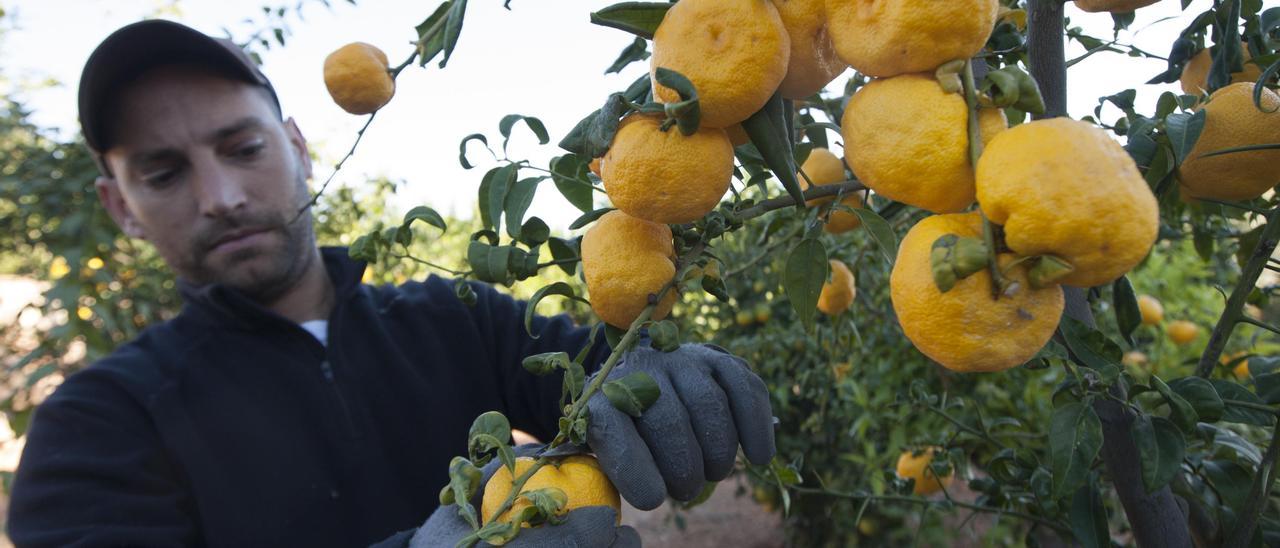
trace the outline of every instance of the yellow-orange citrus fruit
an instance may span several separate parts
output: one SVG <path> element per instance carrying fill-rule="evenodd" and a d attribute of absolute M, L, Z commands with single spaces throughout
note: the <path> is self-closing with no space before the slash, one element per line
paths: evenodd
<path fill-rule="evenodd" d="M 824 0 L 772 0 L 779 13 L 790 40 L 791 47 L 787 72 L 779 88 L 784 98 L 795 99 L 807 98 L 818 92 L 848 67 L 837 55 L 828 32 Z"/>
<path fill-rule="evenodd" d="M 1185 345 L 1190 343 L 1197 339 L 1201 331 L 1199 326 L 1189 321 L 1183 320 L 1177 320 L 1169 324 L 1166 328 L 1166 333 L 1175 344 L 1180 345 Z"/>
<path fill-rule="evenodd" d="M 607 213 L 595 222 L 583 238 L 581 245 L 581 260 L 592 308 L 601 319 L 611 325 L 625 329 L 636 319 L 647 305 L 649 295 L 658 293 L 675 276 L 674 251 L 671 229 L 667 226 L 634 217 L 615 209 Z M 676 296 L 674 291 L 669 291 L 652 314 L 652 319 L 660 320 L 670 312 Z"/>
<path fill-rule="evenodd" d="M 1185 94 L 1199 95 L 1205 92 L 1208 84 L 1208 76 L 1212 66 L 1212 53 L 1209 48 L 1205 48 L 1191 58 L 1185 66 L 1179 80 L 1181 88 Z M 1244 63 L 1242 72 L 1231 73 L 1231 83 L 1248 82 L 1256 82 L 1260 77 L 1263 70 L 1256 65 L 1248 62 L 1253 58 L 1246 43 L 1241 43 Z"/>
<path fill-rule="evenodd" d="M 771 317 L 771 310 L 767 303 L 760 303 L 755 307 L 754 316 L 755 321 L 762 324 L 768 321 Z"/>
<path fill-rule="evenodd" d="M 1088 123 L 1057 117 L 1022 124 L 997 135 L 989 144 L 978 163 L 976 190 L 981 209 L 991 221 L 1004 227 L 1005 241 L 1012 251 L 1022 256 L 1055 255 L 1075 268 L 1059 282 L 1084 288 L 1109 283 L 1135 267 L 1147 254 L 1155 240 L 1158 224 L 1157 201 L 1127 151 L 1104 131 Z"/>
<path fill-rule="evenodd" d="M 703 127 L 690 136 L 684 136 L 674 125 L 664 132 L 661 128 L 661 117 L 649 115 L 632 115 L 623 120 L 601 165 L 601 176 L 606 191 L 615 207 L 633 216 L 659 223 L 688 223 L 699 219 L 715 208 L 727 190 L 732 176 L 734 164 L 733 148 L 726 133 L 720 129 Z"/>
<path fill-rule="evenodd" d="M 1280 142 L 1280 95 L 1266 88 L 1261 91 L 1261 111 L 1253 102 L 1254 83 L 1235 83 L 1222 88 L 1212 94 L 1202 107 L 1206 113 L 1205 124 L 1200 136 L 1180 168 L 1179 175 L 1182 193 L 1194 198 L 1208 198 L 1227 201 L 1252 199 L 1260 196 L 1280 182 L 1280 150 L 1261 150 L 1206 157 L 1201 155 L 1223 149 Z"/>
<path fill-rule="evenodd" d="M 752 325 L 754 322 L 754 316 L 751 310 L 739 310 L 735 315 L 735 321 L 738 326 L 745 327 Z"/>
<path fill-rule="evenodd" d="M 1228 355 L 1224 353 L 1220 358 L 1220 362 L 1224 365 L 1231 366 L 1233 375 L 1239 380 L 1243 381 L 1248 379 L 1251 374 L 1249 367 L 1249 360 L 1245 358 L 1249 353 L 1246 351 L 1241 351 Z M 1231 362 L 1236 362 L 1233 366 Z"/>
<path fill-rule="evenodd" d="M 745 120 L 761 108 L 777 89 L 787 72 L 791 46 L 789 37 L 777 10 L 769 0 L 682 0 L 668 10 L 654 35 L 651 74 L 661 67 L 681 73 L 693 83 L 699 98 L 702 126 L 724 128 Z M 680 101 L 675 90 L 660 85 L 655 77 L 653 81 L 655 99 L 665 103 Z"/>
<path fill-rule="evenodd" d="M 601 176 L 601 158 L 594 158 L 589 162 L 588 167 L 589 171 L 599 177 Z"/>
<path fill-rule="evenodd" d="M 1128 351 L 1130 352 L 1125 352 L 1122 358 L 1122 364 L 1130 366 L 1145 366 L 1149 361 L 1148 357 L 1145 353 L 1138 351 Z"/>
<path fill-rule="evenodd" d="M 913 494 L 921 496 L 928 495 L 940 491 L 951 484 L 953 480 L 954 470 L 939 478 L 929 466 L 936 456 L 944 451 L 938 447 L 929 447 L 916 454 L 912 451 L 904 451 L 900 456 L 897 462 L 896 469 L 897 476 L 903 479 L 914 479 Z"/>
<path fill-rule="evenodd" d="M 567 503 L 561 513 L 588 506 L 607 506 L 613 508 L 621 518 L 619 493 L 601 470 L 595 457 L 583 455 L 575 455 L 542 466 L 530 477 L 522 488 L 521 493 L 546 488 L 558 488 L 566 494 Z M 512 485 L 512 473 L 502 465 L 485 484 L 481 507 L 482 521 L 488 521 L 509 495 Z M 498 516 L 498 521 L 505 521 L 523 508 L 532 505 L 527 499 L 517 498 L 511 509 Z M 528 457 L 517 457 L 515 465 L 515 476 L 520 476 L 530 469 L 536 459 Z"/>
<path fill-rule="evenodd" d="M 828 30 L 839 57 L 862 74 L 880 78 L 915 72 L 931 71 L 948 61 L 971 58 L 983 48 L 993 29 L 999 5 L 998 0 L 826 0 Z"/>
<path fill-rule="evenodd" d="M 394 96 L 395 82 L 390 74 L 386 55 L 377 47 L 361 42 L 355 42 L 346 45 L 330 53 L 325 60 L 323 70 L 325 84 L 335 103 L 347 112 L 354 114 L 370 114 L 383 106 Z"/>
<path fill-rule="evenodd" d="M 797 173 L 796 177 L 803 191 L 810 189 L 809 180 L 812 180 L 814 184 L 820 186 L 840 182 L 847 180 L 842 160 L 828 149 L 824 148 L 813 148 L 800 169 L 803 174 Z M 813 207 L 834 201 L 834 195 L 829 197 L 817 198 L 805 201 L 808 206 Z"/>
<path fill-rule="evenodd" d="M 1137 298 L 1138 305 L 1141 315 L 1141 325 L 1154 325 L 1158 324 L 1163 320 L 1164 312 L 1161 302 L 1157 299 L 1148 295 L 1142 295 Z"/>
<path fill-rule="evenodd" d="M 824 226 L 824 230 L 828 233 L 833 234 L 841 234 L 855 229 L 861 226 L 861 219 L 854 213 L 841 210 L 834 210 L 829 213 L 828 219 Z M 844 206 L 852 208 L 863 208 L 863 191 L 842 199 L 840 203 Z"/>
<path fill-rule="evenodd" d="M 842 382 L 849 374 L 851 372 L 852 366 L 850 362 L 843 362 L 831 365 L 833 376 L 836 382 Z"/>
<path fill-rule="evenodd" d="M 1076 6 L 1083 11 L 1088 12 L 1097 12 L 1130 13 L 1137 9 L 1156 3 L 1159 0 L 1075 0 Z"/>
<path fill-rule="evenodd" d="M 981 217 L 976 213 L 937 215 L 925 218 L 910 229 L 901 243 L 890 278 L 891 301 L 904 333 L 917 349 L 946 368 L 960 372 L 979 372 L 998 371 L 1021 365 L 1034 356 L 1054 333 L 1064 307 L 1063 291 L 1056 285 L 1040 289 L 1030 288 L 1024 266 L 1007 267 L 1014 257 L 1006 253 L 999 258 L 1007 278 L 1018 286 L 994 299 L 990 273 L 984 269 L 960 280 L 946 293 L 940 291 L 932 275 L 931 250 L 936 240 L 945 235 L 980 238 L 982 233 Z"/>
<path fill-rule="evenodd" d="M 975 197 L 974 170 L 969 160 L 967 124 L 968 113 L 965 101 L 960 95 L 946 92 L 932 75 L 910 74 L 870 82 L 852 96 L 842 118 L 842 132 L 849 166 L 861 181 L 879 195 L 937 213 L 960 212 L 971 204 Z M 988 142 L 1004 130 L 1007 124 L 1004 112 L 999 109 L 983 109 L 978 117 L 984 142 Z"/>
<path fill-rule="evenodd" d="M 822 287 L 817 306 L 820 311 L 827 315 L 833 316 L 841 313 L 848 309 L 856 295 L 855 279 L 853 274 L 843 262 L 834 259 L 829 261 L 830 271 L 830 280 L 826 281 Z"/>

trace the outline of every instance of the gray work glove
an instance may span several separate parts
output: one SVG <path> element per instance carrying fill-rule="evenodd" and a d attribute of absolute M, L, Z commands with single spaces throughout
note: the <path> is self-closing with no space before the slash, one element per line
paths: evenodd
<path fill-rule="evenodd" d="M 760 465 L 769 463 L 775 453 L 773 421 L 766 385 L 743 360 L 713 345 L 685 344 L 674 352 L 663 352 L 641 345 L 627 354 L 607 378 L 611 381 L 642 370 L 654 379 L 662 392 L 658 399 L 636 419 L 615 408 L 603 393 L 597 391 L 588 402 L 589 416 L 587 439 L 603 470 L 625 500 L 637 509 L 650 510 L 662 504 L 668 493 L 677 500 L 688 501 L 698 496 L 707 481 L 722 481 L 732 470 L 740 442 L 748 461 Z"/>
<path fill-rule="evenodd" d="M 557 525 L 546 524 L 535 528 L 525 528 L 506 546 L 516 548 L 641 548 L 640 538 L 632 527 L 617 525 L 618 517 L 615 509 L 605 506 L 590 506 L 573 510 L 564 515 L 564 521 Z M 462 539 L 472 532 L 470 525 L 460 516 L 456 505 L 438 507 L 414 534 L 409 542 L 409 548 L 452 548 Z M 482 469 L 481 486 L 485 485 L 501 464 L 500 460 L 495 458 Z M 537 453 L 541 446 L 533 444 L 516 447 L 516 456 L 531 456 Z M 471 501 L 474 507 L 479 510 L 483 494 L 482 488 L 476 494 Z M 479 542 L 478 547 L 492 547 L 489 543 Z"/>

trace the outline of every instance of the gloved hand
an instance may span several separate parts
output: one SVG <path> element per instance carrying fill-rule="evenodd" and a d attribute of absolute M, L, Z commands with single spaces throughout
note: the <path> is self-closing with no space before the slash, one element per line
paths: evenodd
<path fill-rule="evenodd" d="M 722 481 L 732 470 L 740 442 L 748 461 L 761 465 L 769 463 L 775 452 L 773 422 L 766 385 L 743 360 L 713 345 L 685 344 L 671 353 L 637 345 L 609 374 L 610 381 L 642 370 L 654 379 L 662 392 L 659 398 L 636 419 L 615 408 L 600 391 L 588 401 L 589 413 L 587 439 L 603 470 L 625 500 L 637 509 L 650 510 L 660 506 L 668 493 L 677 500 L 688 501 L 698 496 L 707 481 Z"/>
<path fill-rule="evenodd" d="M 573 510 L 564 515 L 564 521 L 557 525 L 545 525 L 535 528 L 525 528 L 506 546 L 518 548 L 552 548 L 567 547 L 590 548 L 637 548 L 641 546 L 640 538 L 632 527 L 617 525 L 618 517 L 615 509 L 605 506 L 590 506 Z M 460 516 L 456 504 L 438 507 L 414 534 L 409 542 L 410 548 L 452 548 L 462 539 L 472 532 L 470 525 Z M 501 461 L 496 458 L 483 467 L 480 485 L 485 485 L 501 465 Z M 544 446 L 537 444 L 527 444 L 515 448 L 516 457 L 533 456 Z M 471 504 L 479 511 L 483 495 L 483 488 L 472 497 Z M 492 547 L 489 543 L 482 542 L 476 545 L 482 547 Z"/>

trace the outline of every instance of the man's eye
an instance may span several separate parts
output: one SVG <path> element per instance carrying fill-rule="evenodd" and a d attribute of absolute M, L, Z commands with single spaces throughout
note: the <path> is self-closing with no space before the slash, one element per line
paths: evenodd
<path fill-rule="evenodd" d="M 252 143 L 238 148 L 234 150 L 233 155 L 238 158 L 245 159 L 251 159 L 257 157 L 265 147 L 265 145 L 261 143 Z"/>
<path fill-rule="evenodd" d="M 161 188 L 171 185 L 177 178 L 178 170 L 174 169 L 166 169 L 149 173 L 143 176 L 143 179 L 146 184 L 154 188 Z"/>

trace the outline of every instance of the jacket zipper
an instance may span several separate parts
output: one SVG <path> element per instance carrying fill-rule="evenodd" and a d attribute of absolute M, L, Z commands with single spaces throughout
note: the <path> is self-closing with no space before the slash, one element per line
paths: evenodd
<path fill-rule="evenodd" d="M 359 438 L 349 406 L 336 380 L 331 363 L 327 358 L 321 361 L 320 368 L 325 381 L 329 386 L 340 407 L 344 422 L 349 435 L 354 438 Z"/>

